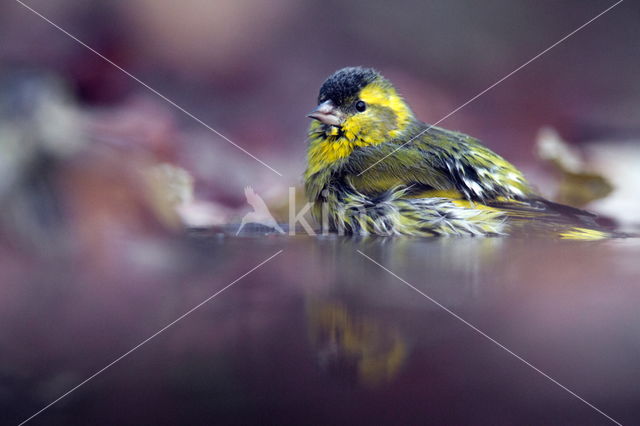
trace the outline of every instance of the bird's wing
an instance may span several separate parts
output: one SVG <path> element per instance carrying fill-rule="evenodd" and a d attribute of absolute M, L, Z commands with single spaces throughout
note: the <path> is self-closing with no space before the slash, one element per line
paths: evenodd
<path fill-rule="evenodd" d="M 491 200 L 500 197 L 520 199 L 533 193 L 522 174 L 516 168 L 501 157 L 482 145 L 477 140 L 466 135 L 437 128 L 428 128 L 424 123 L 412 130 L 414 135 L 424 132 L 413 140 L 408 136 L 404 140 L 392 141 L 373 146 L 355 149 L 344 169 L 355 188 L 365 193 L 375 193 L 398 185 L 411 186 L 421 190 L 456 191 L 468 200 Z"/>

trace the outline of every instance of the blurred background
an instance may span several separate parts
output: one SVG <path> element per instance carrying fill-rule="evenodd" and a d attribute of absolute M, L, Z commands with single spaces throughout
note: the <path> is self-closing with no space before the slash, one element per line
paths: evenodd
<path fill-rule="evenodd" d="M 180 314 L 286 245 L 291 253 L 242 290 L 99 386 L 55 409 L 49 421 L 99 424 L 109 417 L 115 424 L 133 420 L 112 405 L 138 411 L 140 423 L 158 423 L 179 400 L 186 415 L 206 416 L 223 407 L 229 418 L 277 412 L 285 420 L 305 418 L 302 402 L 314 401 L 317 416 L 341 402 L 347 420 L 360 417 L 348 398 L 355 395 L 375 421 L 388 396 L 399 401 L 408 395 L 412 409 L 399 414 L 409 423 L 431 397 L 441 419 L 475 420 L 476 414 L 511 425 L 525 413 L 547 422 L 560 410 L 573 423 L 587 424 L 594 414 L 562 393 L 530 399 L 529 377 L 514 383 L 516 375 L 528 373 L 511 363 L 505 374 L 495 378 L 493 358 L 501 355 L 475 341 L 483 356 L 467 358 L 466 331 L 411 295 L 376 296 L 369 291 L 377 285 L 395 295 L 398 284 L 363 266 L 358 243 L 272 236 L 232 238 L 236 224 L 249 209 L 242 188 L 252 185 L 280 222 L 287 222 L 287 187 L 299 187 L 305 166 L 307 115 L 325 78 L 343 66 L 374 66 L 396 84 L 419 118 L 432 124 L 611 5 L 613 0 L 469 0 L 339 1 L 254 0 L 25 0 L 25 4 L 266 163 L 264 166 L 18 2 L 9 0 L 0 4 L 0 421 L 13 423 L 37 410 Z M 626 1 L 438 125 L 471 134 L 518 166 L 545 196 L 607 215 L 616 226 L 637 232 L 640 212 L 640 2 Z M 374 248 L 378 259 L 397 259 L 394 270 L 409 267 L 411 280 L 428 280 L 440 297 L 531 350 L 567 379 L 610 407 L 637 419 L 637 382 L 629 373 L 638 357 L 637 309 L 628 291 L 637 282 L 637 248 L 583 246 L 568 250 L 552 242 L 529 246 L 525 241 L 380 241 Z M 560 346 L 570 356 L 576 345 L 587 355 L 582 365 L 550 356 Z M 524 305 L 523 319 L 512 323 L 535 331 L 534 345 L 505 319 Z M 446 404 L 469 392 L 465 412 Z M 194 239 L 184 238 L 184 226 L 208 230 Z M 385 391 L 354 393 L 356 382 Z M 487 404 L 509 398 L 511 412 Z M 534 261 L 542 252 L 552 268 L 539 268 Z M 621 285 L 602 293 L 602 283 Z M 471 398 L 471 393 L 482 393 L 489 402 Z M 580 262 L 589 268 L 564 268 Z M 301 372 L 290 379 L 283 371 Z M 293 405 L 298 417 L 287 417 Z"/>

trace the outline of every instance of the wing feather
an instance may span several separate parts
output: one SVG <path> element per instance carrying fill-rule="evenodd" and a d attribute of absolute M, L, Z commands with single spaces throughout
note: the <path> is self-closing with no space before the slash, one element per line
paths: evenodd
<path fill-rule="evenodd" d="M 522 174 L 511 164 L 470 136 L 434 127 L 430 128 L 422 122 L 412 130 L 411 134 L 417 135 L 424 131 L 420 136 L 412 140 L 410 135 L 403 140 L 396 140 L 373 146 L 362 147 L 354 150 L 348 162 L 343 166 L 343 170 L 355 188 L 364 193 L 377 193 L 389 188 L 401 185 L 409 187 L 419 185 L 440 191 L 453 190 L 459 191 L 468 200 L 484 201 L 503 197 L 517 199 L 523 199 L 532 194 L 532 190 Z"/>

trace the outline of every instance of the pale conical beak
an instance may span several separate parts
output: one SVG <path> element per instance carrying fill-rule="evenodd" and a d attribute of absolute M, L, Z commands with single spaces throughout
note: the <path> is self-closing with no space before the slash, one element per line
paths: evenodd
<path fill-rule="evenodd" d="M 325 124 L 339 127 L 342 124 L 343 114 L 336 108 L 331 100 L 327 100 L 327 101 L 320 103 L 307 117 L 317 120 Z"/>

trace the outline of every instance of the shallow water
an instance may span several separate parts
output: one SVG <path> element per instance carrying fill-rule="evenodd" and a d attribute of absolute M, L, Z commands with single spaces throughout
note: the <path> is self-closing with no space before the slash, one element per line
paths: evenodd
<path fill-rule="evenodd" d="M 371 239 L 206 235 L 165 245 L 152 241 L 122 244 L 107 263 L 83 253 L 38 261 L 4 257 L 0 307 L 0 423 L 17 424 L 282 249 L 281 253 L 34 418 L 31 424 L 307 424 L 612 424 L 609 419 L 561 387 L 559 383 L 618 422 L 629 425 L 640 421 L 640 240 L 588 242 L 512 239 Z M 363 253 L 393 272 L 399 279 L 364 257 Z"/>

